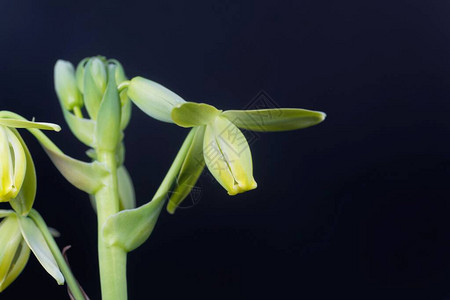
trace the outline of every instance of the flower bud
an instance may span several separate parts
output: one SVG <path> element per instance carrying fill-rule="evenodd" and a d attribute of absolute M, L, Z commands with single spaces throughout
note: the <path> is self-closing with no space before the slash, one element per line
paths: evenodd
<path fill-rule="evenodd" d="M 171 112 L 174 107 L 185 102 L 181 97 L 163 86 L 150 80 L 140 77 L 136 77 L 131 80 L 128 89 L 128 96 L 140 109 L 150 116 L 158 120 L 166 122 L 173 123 L 171 116 Z"/>
<path fill-rule="evenodd" d="M 83 103 L 81 95 L 77 87 L 77 84 L 75 76 L 75 72 L 72 64 L 69 62 L 61 60 L 58 60 L 54 68 L 54 80 L 55 88 L 57 95 L 59 99 L 63 105 L 67 110 L 72 110 L 75 106 L 82 107 Z"/>

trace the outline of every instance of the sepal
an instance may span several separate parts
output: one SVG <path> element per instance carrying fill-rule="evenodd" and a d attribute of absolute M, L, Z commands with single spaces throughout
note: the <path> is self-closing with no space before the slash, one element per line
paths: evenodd
<path fill-rule="evenodd" d="M 51 251 L 44 237 L 40 231 L 35 223 L 30 219 L 26 217 L 20 217 L 19 220 L 20 228 L 23 236 L 28 246 L 34 254 L 38 260 L 44 268 L 57 282 L 60 285 L 64 284 L 65 280 Z"/>
<path fill-rule="evenodd" d="M 286 131 L 301 129 L 316 125 L 322 122 L 326 118 L 326 114 L 322 112 L 303 109 L 283 108 L 278 109 L 245 110 L 227 110 L 221 114 L 237 126 L 237 127 L 253 131 L 267 132 Z"/>

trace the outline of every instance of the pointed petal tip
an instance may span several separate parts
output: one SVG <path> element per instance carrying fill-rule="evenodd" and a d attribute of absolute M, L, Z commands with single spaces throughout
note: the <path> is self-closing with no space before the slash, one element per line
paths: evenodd
<path fill-rule="evenodd" d="M 227 191 L 228 195 L 232 196 L 249 191 L 257 188 L 257 184 L 256 181 L 252 180 L 254 181 L 249 184 L 247 183 L 240 183 L 233 185 L 232 189 L 228 190 Z"/>
<path fill-rule="evenodd" d="M 320 116 L 321 121 L 324 121 L 326 119 L 327 115 L 325 112 L 319 112 L 321 111 L 317 112 L 321 115 Z"/>
<path fill-rule="evenodd" d="M 176 205 L 171 202 L 170 203 L 170 199 L 169 201 L 166 208 L 167 212 L 172 215 L 174 214 L 176 209 Z"/>

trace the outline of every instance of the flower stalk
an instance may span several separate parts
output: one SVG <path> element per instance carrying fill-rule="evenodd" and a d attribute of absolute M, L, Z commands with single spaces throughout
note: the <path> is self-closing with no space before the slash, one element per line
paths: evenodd
<path fill-rule="evenodd" d="M 126 251 L 120 247 L 109 245 L 104 239 L 102 232 L 104 224 L 109 217 L 119 212 L 119 198 L 117 178 L 117 166 L 115 153 L 108 151 L 98 152 L 98 161 L 104 164 L 109 173 L 104 182 L 104 186 L 95 193 L 95 198 L 98 222 L 98 256 L 101 282 L 102 300 L 127 300 L 126 260 Z"/>

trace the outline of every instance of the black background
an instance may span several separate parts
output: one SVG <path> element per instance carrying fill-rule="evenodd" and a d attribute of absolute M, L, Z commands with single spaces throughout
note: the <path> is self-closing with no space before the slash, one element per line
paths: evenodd
<path fill-rule="evenodd" d="M 65 124 L 53 88 L 53 65 L 60 58 L 76 62 L 85 57 L 99 54 L 121 60 L 129 77 L 144 76 L 165 85 L 187 100 L 210 103 L 222 109 L 239 109 L 247 106 L 263 90 L 280 107 L 298 107 L 325 111 L 329 117 L 321 125 L 301 131 L 261 134 L 251 146 L 258 189 L 232 198 L 206 174 L 200 179 L 201 199 L 192 209 L 180 209 L 173 217 L 164 211 L 150 241 L 129 255 L 129 294 L 131 299 L 254 299 L 268 297 L 279 299 L 450 299 L 450 213 L 448 180 L 450 169 L 448 133 L 450 124 L 448 120 L 450 92 L 450 1 L 381 0 L 223 1 L 88 1 L 4 1 L 0 3 L 0 49 L 1 109 L 11 110 L 30 118 L 62 124 L 63 131 L 49 135 L 68 154 L 85 159 L 85 147 L 75 139 Z M 60 176 L 38 144 L 27 132 L 22 132 L 35 158 L 39 182 L 35 206 L 50 224 L 61 232 L 60 245 L 72 245 L 69 255 L 75 274 L 93 300 L 100 298 L 96 260 L 96 220 L 87 196 L 73 187 Z M 148 202 L 160 183 L 187 131 L 174 125 L 156 122 L 134 107 L 132 120 L 126 132 L 126 162 L 135 184 L 139 204 Z M 67 299 L 65 287 L 58 287 L 32 257 L 24 272 L 0 297 L 7 299 Z"/>

